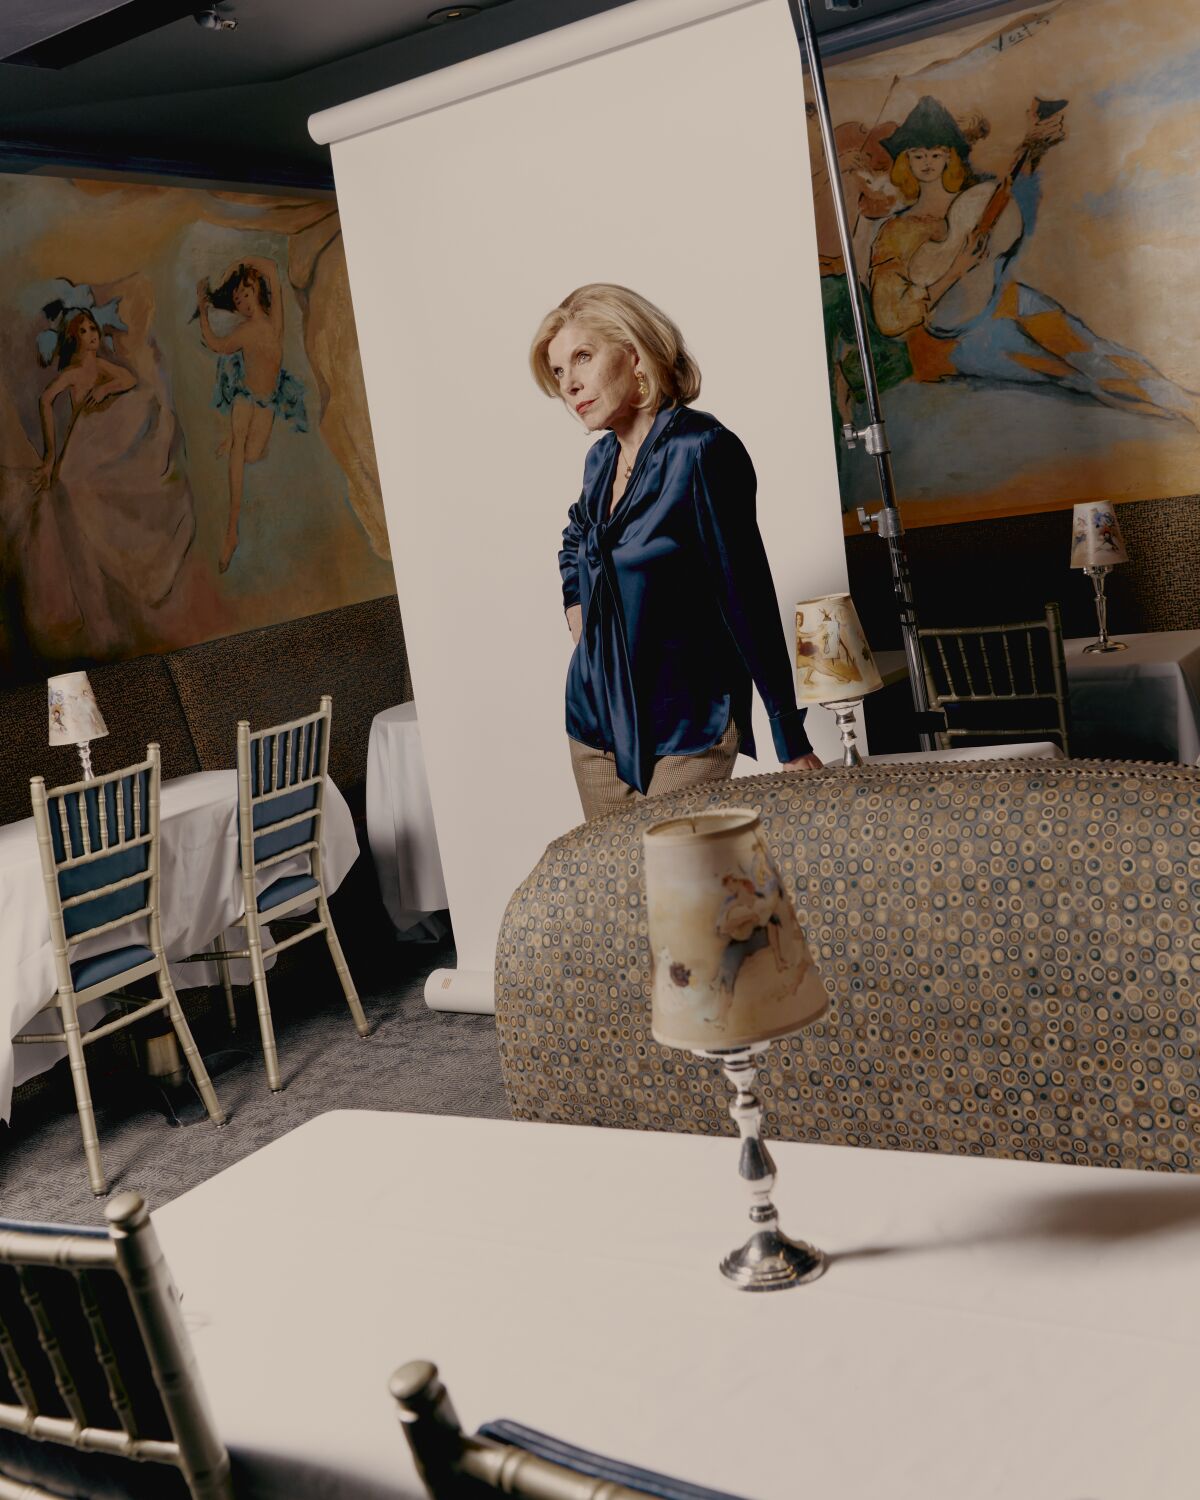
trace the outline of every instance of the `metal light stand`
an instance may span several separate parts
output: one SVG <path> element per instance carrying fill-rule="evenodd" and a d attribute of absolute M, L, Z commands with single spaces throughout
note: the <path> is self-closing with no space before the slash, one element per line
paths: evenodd
<path fill-rule="evenodd" d="M 1092 579 L 1095 592 L 1095 601 L 1098 623 L 1099 639 L 1083 648 L 1084 653 L 1109 652 L 1126 649 L 1126 643 L 1109 639 L 1107 632 L 1107 613 L 1106 578 L 1111 569 L 1111 564 L 1101 564 L 1083 568 L 1084 575 Z"/>
<path fill-rule="evenodd" d="M 857 742 L 855 712 L 862 702 L 862 698 L 824 703 L 820 705 L 834 713 L 836 726 L 840 734 L 843 747 L 842 767 L 855 767 L 863 764 Z"/>
<path fill-rule="evenodd" d="M 864 380 L 869 421 L 861 430 L 848 423 L 843 426 L 843 438 L 851 448 L 861 441 L 875 460 L 883 508 L 870 516 L 864 506 L 857 509 L 858 520 L 866 532 L 873 528 L 887 543 L 893 584 L 921 747 L 924 751 L 934 749 L 930 707 L 917 630 L 917 619 L 903 537 L 903 522 L 897 507 L 894 474 L 866 321 L 866 311 L 856 266 L 851 232 L 844 199 L 826 86 L 808 0 L 787 0 L 792 21 L 808 69 L 817 113 L 846 272 L 856 339 Z"/>
<path fill-rule="evenodd" d="M 95 780 L 94 775 L 89 741 L 78 742 L 76 747 L 80 758 L 84 779 L 88 781 Z"/>
<path fill-rule="evenodd" d="M 736 1094 L 729 1111 L 741 1135 L 740 1175 L 750 1187 L 752 1201 L 748 1216 L 755 1230 L 745 1244 L 730 1253 L 721 1261 L 720 1270 L 742 1290 L 769 1291 L 784 1289 L 814 1280 L 826 1270 L 825 1254 L 804 1242 L 792 1240 L 780 1231 L 778 1215 L 769 1195 L 775 1183 L 775 1165 L 761 1138 L 762 1106 L 755 1090 L 757 1070 L 755 1058 L 771 1044 L 765 1041 L 731 1049 L 699 1051 L 697 1055 L 720 1062 Z"/>

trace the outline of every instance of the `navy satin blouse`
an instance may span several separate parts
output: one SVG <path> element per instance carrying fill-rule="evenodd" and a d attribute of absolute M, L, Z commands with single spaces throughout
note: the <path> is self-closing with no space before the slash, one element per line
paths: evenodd
<path fill-rule="evenodd" d="M 572 739 L 615 754 L 617 772 L 624 782 L 646 793 L 658 757 L 699 753 L 721 740 L 732 714 L 745 754 L 754 756 L 750 712 L 752 683 L 757 687 L 770 716 L 774 745 L 781 761 L 793 760 L 811 750 L 795 700 L 791 661 L 777 607 L 776 593 L 755 516 L 756 475 L 741 441 L 710 415 L 683 406 L 661 409 L 636 458 L 625 492 L 606 519 L 620 445 L 611 431 L 587 452 L 581 498 L 571 507 L 559 558 L 565 608 L 579 603 L 583 614 L 582 635 L 571 659 L 566 688 L 566 730 Z"/>

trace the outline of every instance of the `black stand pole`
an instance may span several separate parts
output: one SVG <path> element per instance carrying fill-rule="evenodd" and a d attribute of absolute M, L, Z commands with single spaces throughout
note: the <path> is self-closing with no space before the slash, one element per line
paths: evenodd
<path fill-rule="evenodd" d="M 866 393 L 869 425 L 859 430 L 849 423 L 843 425 L 843 436 L 849 447 L 861 440 L 875 460 L 883 509 L 869 516 L 864 506 L 858 508 L 858 518 L 865 531 L 875 527 L 879 536 L 886 540 L 911 690 L 922 750 L 933 749 L 931 714 L 917 631 L 917 620 L 903 536 L 903 524 L 897 505 L 893 470 L 866 319 L 866 313 L 844 198 L 825 80 L 808 0 L 787 0 L 794 27 L 808 70 L 818 117 L 845 266 L 855 332 Z"/>

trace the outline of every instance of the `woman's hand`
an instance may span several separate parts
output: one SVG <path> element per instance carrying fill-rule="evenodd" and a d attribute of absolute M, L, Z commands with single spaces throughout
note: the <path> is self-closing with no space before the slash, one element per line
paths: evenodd
<path fill-rule="evenodd" d="M 581 636 L 582 628 L 582 612 L 581 605 L 575 604 L 565 610 L 566 622 L 574 644 L 578 644 Z"/>
<path fill-rule="evenodd" d="M 32 486 L 35 492 L 41 492 L 48 488 L 53 467 L 53 459 L 52 455 L 47 455 L 34 471 Z"/>
<path fill-rule="evenodd" d="M 818 770 L 823 768 L 823 762 L 813 752 L 783 764 L 782 769 L 787 770 Z"/>

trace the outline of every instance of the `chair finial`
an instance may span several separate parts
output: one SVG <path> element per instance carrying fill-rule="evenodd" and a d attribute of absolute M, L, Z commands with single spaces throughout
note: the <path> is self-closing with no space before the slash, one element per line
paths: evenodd
<path fill-rule="evenodd" d="M 436 1365 L 426 1360 L 413 1360 L 398 1368 L 389 1379 L 389 1392 L 401 1407 L 403 1419 L 413 1420 L 434 1406 L 443 1390 Z"/>
<path fill-rule="evenodd" d="M 106 1219 L 112 1227 L 127 1232 L 143 1226 L 148 1220 L 149 1216 L 145 1201 L 137 1191 L 127 1190 L 115 1196 L 105 1205 L 104 1214 Z"/>

